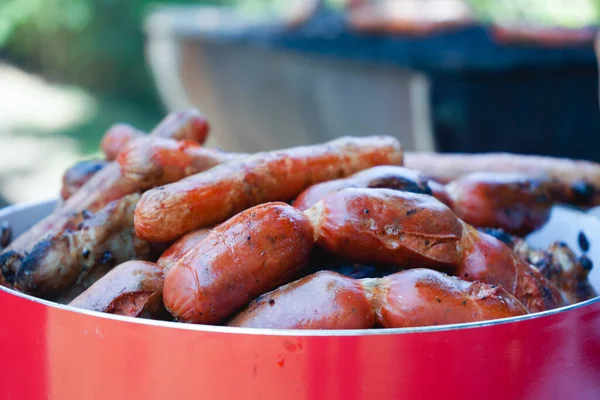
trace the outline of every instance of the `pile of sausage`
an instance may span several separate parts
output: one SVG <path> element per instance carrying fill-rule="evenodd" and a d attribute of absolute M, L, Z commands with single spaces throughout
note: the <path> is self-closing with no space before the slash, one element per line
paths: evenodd
<path fill-rule="evenodd" d="M 53 213 L 18 237 L 0 253 L 0 283 L 15 290 L 85 309 L 121 315 L 203 324 L 224 324 L 237 327 L 307 329 L 356 329 L 428 326 L 498 319 L 556 308 L 597 296 L 587 279 L 592 263 L 560 244 L 544 250 L 529 249 L 521 238 L 547 223 L 553 204 L 564 203 L 584 208 L 600 205 L 600 166 L 590 162 L 504 154 L 469 155 L 405 154 L 398 140 L 387 136 L 345 137 L 323 144 L 252 154 L 231 153 L 203 147 L 210 125 L 198 111 L 190 110 L 171 114 L 148 135 L 124 123 L 109 128 L 101 144 L 106 159 L 80 162 L 64 174 L 60 201 Z"/>

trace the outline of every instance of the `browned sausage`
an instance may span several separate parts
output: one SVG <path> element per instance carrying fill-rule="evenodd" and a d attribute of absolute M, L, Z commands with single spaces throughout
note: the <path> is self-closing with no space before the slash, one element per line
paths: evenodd
<path fill-rule="evenodd" d="M 241 211 L 258 204 L 271 201 L 290 201 L 308 187 L 316 183 L 346 176 L 375 165 L 402 164 L 402 149 L 397 140 L 390 137 L 375 137 L 357 138 L 345 137 L 323 144 L 257 154 L 246 159 L 231 162 L 174 183 L 144 193 L 135 213 L 136 233 L 141 237 L 154 242 L 166 242 L 177 239 L 186 233 L 198 228 L 209 227 L 221 222 Z"/>
<path fill-rule="evenodd" d="M 429 269 L 412 269 L 381 278 L 352 279 L 329 271 L 322 271 L 277 289 L 258 298 L 231 320 L 227 325 L 240 327 L 286 329 L 362 329 L 375 327 L 397 328 L 442 325 L 490 320 L 528 314 L 525 306 L 499 286 L 494 286 L 478 282 L 468 282 Z"/>
<path fill-rule="evenodd" d="M 362 281 L 363 286 L 373 288 L 373 301 L 376 311 L 378 325 L 385 328 L 397 328 L 441 325 L 492 320 L 527 314 L 527 310 L 523 304 L 501 287 L 478 282 L 469 282 L 428 269 L 411 269 L 381 278 L 375 282 L 366 279 Z"/>
<path fill-rule="evenodd" d="M 163 269 L 167 273 L 181 258 L 186 252 L 206 237 L 209 233 L 211 229 L 198 229 L 200 230 L 193 231 L 187 234 L 174 243 L 166 250 L 164 252 L 158 260 L 157 265 Z"/>
<path fill-rule="evenodd" d="M 331 271 L 321 271 L 262 295 L 251 303 L 226 325 L 250 328 L 293 329 L 366 329 L 373 328 L 375 324 L 375 314 L 372 306 L 358 280 L 352 279 Z"/>
<path fill-rule="evenodd" d="M 22 253 L 30 250 L 44 235 L 61 233 L 64 229 L 76 227 L 79 221 L 77 216 L 85 210 L 95 212 L 101 209 L 110 202 L 121 198 L 126 195 L 136 192 L 140 189 L 135 181 L 123 177 L 119 163 L 112 162 L 97 173 L 79 190 L 50 215 L 40 221 L 27 231 L 15 239 L 7 249 Z M 177 137 L 183 134 L 174 131 L 180 130 L 187 131 L 195 129 L 206 129 L 199 119 L 198 113 L 192 112 L 185 112 L 176 117 L 169 116 L 153 130 L 150 136 L 157 137 L 165 137 L 170 130 L 170 136 Z M 3 269 L 13 269 L 8 265 L 2 265 Z"/>
<path fill-rule="evenodd" d="M 541 179 L 537 179 L 521 174 L 505 174 L 481 172 L 468 175 L 456 181 L 449 183 L 446 188 L 454 203 L 454 211 L 459 218 L 476 227 L 489 227 L 500 228 L 509 233 L 520 236 L 524 236 L 545 224 L 549 218 L 553 203 L 552 182 Z"/>
<path fill-rule="evenodd" d="M 105 133 L 100 144 L 101 149 L 107 160 L 111 161 L 115 160 L 119 152 L 124 145 L 132 139 L 145 136 L 145 133 L 127 124 L 118 123 L 111 126 Z"/>
<path fill-rule="evenodd" d="M 62 179 L 61 198 L 65 200 L 72 196 L 77 191 L 99 171 L 108 165 L 108 161 L 95 159 L 79 161 L 65 172 Z"/>
<path fill-rule="evenodd" d="M 141 261 L 129 261 L 117 266 L 71 302 L 70 306 L 83 309 L 125 316 L 158 319 L 168 319 L 168 314 L 165 309 L 162 300 L 164 277 L 163 270 L 154 263 Z"/>
<path fill-rule="evenodd" d="M 433 181 L 431 182 L 419 173 L 419 172 L 398 166 L 376 166 L 352 175 L 346 178 L 324 182 L 314 185 L 307 189 L 298 196 L 294 202 L 294 206 L 302 210 L 306 210 L 327 195 L 346 188 L 386 188 L 424 194 L 433 195 L 434 191 L 430 184 L 433 183 L 440 201 L 444 202 L 448 201 L 447 205 L 451 206 L 452 204 L 442 186 Z"/>
<path fill-rule="evenodd" d="M 158 137 L 170 138 L 178 140 L 188 140 L 200 144 L 204 144 L 209 132 L 209 125 L 207 119 L 197 110 L 192 109 L 171 113 L 152 131 L 151 136 Z M 133 139 L 145 136 L 144 132 L 142 132 L 131 126 L 126 124 L 115 124 L 106 132 L 101 142 L 101 148 L 105 155 L 107 160 L 111 161 L 116 159 L 119 152 L 126 143 Z"/>
<path fill-rule="evenodd" d="M 463 228 L 460 222 L 449 208 L 430 196 L 385 189 L 359 189 L 349 188 L 335 193 L 324 198 L 306 212 L 313 223 L 317 237 L 317 243 L 329 251 L 343 256 L 354 262 L 392 264 L 403 267 L 426 266 L 448 268 L 459 264 L 461 256 L 458 249 L 461 239 Z"/>
<path fill-rule="evenodd" d="M 402 267 L 417 267 L 424 266 L 449 271 L 466 280 L 479 280 L 489 284 L 501 285 L 510 293 L 514 295 L 533 312 L 559 307 L 565 303 L 557 288 L 534 268 L 523 261 L 508 247 L 493 237 L 478 233 L 474 228 L 461 221 L 443 204 L 430 196 L 386 189 L 345 189 L 323 199 L 305 212 L 313 224 L 318 243 L 327 250 L 355 262 L 391 264 Z"/>
<path fill-rule="evenodd" d="M 405 165 L 409 168 L 421 171 L 427 176 L 443 183 L 447 183 L 474 172 L 485 172 L 522 173 L 532 177 L 540 177 L 559 181 L 572 186 L 574 191 L 581 197 L 580 204 L 589 206 L 600 205 L 600 164 L 588 161 L 549 157 L 503 153 L 469 154 L 405 153 Z"/>
<path fill-rule="evenodd" d="M 242 158 L 248 155 L 233 153 L 229 153 L 213 149 L 205 148 L 194 142 L 167 138 L 153 137 L 144 137 L 133 140 L 126 144 L 117 157 L 117 161 L 121 167 L 123 178 L 128 181 L 135 182 L 136 187 L 143 190 L 177 181 L 183 178 L 209 169 L 221 163 Z"/>
<path fill-rule="evenodd" d="M 526 305 L 530 312 L 537 312 L 555 308 L 565 305 L 565 300 L 558 289 L 535 268 L 524 261 L 502 242 L 491 236 L 478 231 L 465 223 L 465 230 L 461 244 L 463 255 L 463 260 L 456 271 L 457 276 L 470 281 L 481 281 L 495 285 L 500 285 Z"/>
<path fill-rule="evenodd" d="M 313 231 L 309 221 L 300 211 L 284 203 L 270 203 L 257 206 L 240 213 L 212 230 L 207 237 L 190 249 L 182 259 L 174 265 L 167 275 L 164 290 L 164 301 L 167 308 L 176 319 L 184 322 L 210 324 L 222 323 L 238 310 L 260 295 L 290 281 L 297 272 L 308 264 L 313 241 Z"/>

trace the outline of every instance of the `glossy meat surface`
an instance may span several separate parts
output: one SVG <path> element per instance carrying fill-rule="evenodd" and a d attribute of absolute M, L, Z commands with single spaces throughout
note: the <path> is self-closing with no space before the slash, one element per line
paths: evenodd
<path fill-rule="evenodd" d="M 195 229 L 213 226 L 252 206 L 271 201 L 290 201 L 308 187 L 316 183 L 350 175 L 358 171 L 377 165 L 402 163 L 402 150 L 398 141 L 390 137 L 367 137 L 359 138 L 345 137 L 324 144 L 256 154 L 242 160 L 230 162 L 172 184 L 144 192 L 135 214 L 136 233 L 149 241 L 162 242 L 174 240 Z"/>

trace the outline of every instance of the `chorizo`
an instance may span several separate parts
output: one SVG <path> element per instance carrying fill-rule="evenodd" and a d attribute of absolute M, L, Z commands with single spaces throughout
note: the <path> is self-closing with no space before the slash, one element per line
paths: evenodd
<path fill-rule="evenodd" d="M 317 243 L 327 250 L 355 262 L 370 262 L 392 264 L 401 267 L 427 267 L 452 272 L 463 279 L 471 281 L 478 280 L 489 284 L 500 285 L 526 305 L 533 312 L 559 307 L 565 303 L 557 288 L 534 268 L 522 260 L 506 245 L 493 237 L 480 233 L 456 217 L 449 208 L 430 196 L 385 189 L 355 189 L 349 188 L 326 197 L 305 212 L 313 224 Z"/>
<path fill-rule="evenodd" d="M 493 153 L 475 154 L 453 153 L 446 154 L 436 153 L 405 153 L 405 165 L 409 168 L 421 171 L 427 176 L 442 183 L 447 183 L 474 172 L 522 173 L 532 177 L 542 178 L 559 181 L 572 187 L 574 193 L 580 198 L 577 204 L 592 207 L 600 204 L 600 164 L 589 161 L 530 155 L 525 155 L 506 153 Z"/>
<path fill-rule="evenodd" d="M 99 171 L 107 165 L 109 161 L 94 159 L 77 162 L 64 173 L 62 180 L 62 186 L 60 194 L 62 199 L 66 200 L 76 192 Z"/>
<path fill-rule="evenodd" d="M 177 140 L 187 140 L 200 144 L 204 143 L 209 133 L 209 124 L 205 117 L 197 110 L 192 109 L 170 113 L 160 124 L 155 127 L 149 136 L 158 137 L 171 138 Z M 129 125 L 120 123 L 112 126 L 104 135 L 101 142 L 101 148 L 107 160 L 111 161 L 116 159 L 120 151 L 126 143 L 136 138 L 145 137 L 144 133 Z"/>
<path fill-rule="evenodd" d="M 360 281 L 329 271 L 321 271 L 281 287 L 257 298 L 231 320 L 227 325 L 236 327 L 282 329 L 369 329 L 375 327 L 375 314 L 366 294 L 360 285 Z"/>
<path fill-rule="evenodd" d="M 210 231 L 208 235 L 185 253 L 183 257 L 171 268 L 166 277 L 164 289 L 164 301 L 168 310 L 177 320 L 190 323 L 217 324 L 221 323 L 258 296 L 290 281 L 296 273 L 308 264 L 313 243 L 314 235 L 310 222 L 300 211 L 284 203 L 268 203 L 251 208 L 237 215 Z"/>
<path fill-rule="evenodd" d="M 469 282 L 432 270 L 417 268 L 378 278 L 352 279 L 330 271 L 322 271 L 279 288 L 258 298 L 228 322 L 229 326 L 256 328 L 287 329 L 366 329 L 375 327 L 392 328 L 421 327 L 491 320 L 528 314 L 525 306 L 499 286 L 494 286 L 478 282 Z"/>
<path fill-rule="evenodd" d="M 360 172 L 343 179 L 339 179 L 320 183 L 312 186 L 300 194 L 294 202 L 294 206 L 302 210 L 306 210 L 327 195 L 346 188 L 385 188 L 405 191 L 422 194 L 435 195 L 429 181 L 423 176 L 419 172 L 398 166 L 377 166 Z M 449 200 L 440 184 L 435 185 L 436 193 L 440 196 L 439 200 L 445 202 Z M 446 204 L 451 206 L 451 201 Z"/>
<path fill-rule="evenodd" d="M 449 208 L 430 196 L 397 191 L 389 189 L 374 189 L 348 188 L 327 196 L 305 212 L 311 220 L 315 229 L 318 244 L 328 251 L 345 257 L 354 262 L 392 264 L 403 267 L 425 266 L 449 268 L 458 264 L 460 260 L 460 254 L 457 249 L 460 243 L 463 229 L 460 222 Z"/>
<path fill-rule="evenodd" d="M 258 204 L 273 201 L 290 201 L 312 184 L 350 175 L 356 172 L 376 165 L 401 164 L 403 159 L 401 146 L 396 139 L 389 137 L 371 137 L 359 138 L 345 137 L 324 144 L 256 154 L 244 159 L 227 163 L 207 171 L 144 193 L 135 213 L 136 233 L 141 237 L 154 242 L 166 242 L 174 240 L 195 229 L 212 226 L 221 222 L 241 211 Z"/>
<path fill-rule="evenodd" d="M 184 254 L 207 236 L 209 235 L 210 229 L 198 229 L 200 230 L 193 231 L 185 235 L 165 250 L 158 260 L 157 265 L 163 269 L 166 274 L 172 267 Z"/>
<path fill-rule="evenodd" d="M 164 274 L 161 268 L 151 262 L 139 261 L 129 261 L 117 266 L 76 298 L 68 304 L 72 307 L 118 315 L 154 319 L 169 319 L 169 315 L 164 307 L 162 296 L 164 281 Z"/>

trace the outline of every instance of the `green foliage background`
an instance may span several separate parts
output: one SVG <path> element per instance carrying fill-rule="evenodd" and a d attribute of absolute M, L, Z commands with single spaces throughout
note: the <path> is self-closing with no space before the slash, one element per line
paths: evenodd
<path fill-rule="evenodd" d="M 148 0 L 1 0 L 0 5 L 0 55 L 8 58 L 29 70 L 40 72 L 48 79 L 79 85 L 101 95 L 115 96 L 126 101 L 134 101 L 141 106 L 156 107 L 157 101 L 144 57 L 144 37 L 142 31 L 143 18 L 148 9 L 156 1 Z M 600 0 L 468 0 L 483 20 L 512 20 L 527 19 L 549 24 L 571 26 L 592 24 L 600 19 Z M 264 10 L 284 7 L 288 2 L 281 0 L 161 0 L 161 4 L 235 5 L 245 12 L 259 13 Z M 329 0 L 331 4 L 339 5 L 340 0 Z"/>

